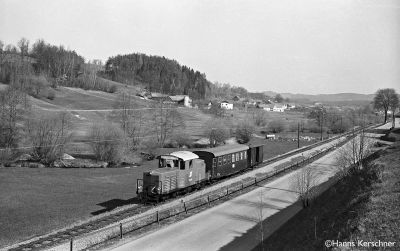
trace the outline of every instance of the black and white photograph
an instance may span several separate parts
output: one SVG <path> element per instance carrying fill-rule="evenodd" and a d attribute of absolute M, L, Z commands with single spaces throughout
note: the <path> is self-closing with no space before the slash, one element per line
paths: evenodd
<path fill-rule="evenodd" d="M 0 251 L 98 251 L 219 251 L 400 250 L 400 0 L 0 0 Z"/>

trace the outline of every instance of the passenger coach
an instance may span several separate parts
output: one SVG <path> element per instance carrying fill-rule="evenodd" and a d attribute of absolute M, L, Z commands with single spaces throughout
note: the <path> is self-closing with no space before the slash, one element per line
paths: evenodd
<path fill-rule="evenodd" d="M 204 160 L 206 165 L 206 173 L 209 179 L 221 178 L 242 171 L 248 167 L 248 151 L 250 148 L 246 145 L 232 144 L 234 145 L 225 145 L 213 148 L 206 149 L 192 152 L 200 157 L 199 158 Z"/>

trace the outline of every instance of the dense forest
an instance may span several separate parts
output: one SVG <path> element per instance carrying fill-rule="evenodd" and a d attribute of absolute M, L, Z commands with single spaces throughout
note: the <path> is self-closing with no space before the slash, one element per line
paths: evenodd
<path fill-rule="evenodd" d="M 154 56 L 150 56 L 143 54 L 133 53 L 135 54 L 121 55 L 115 56 L 108 59 L 105 65 L 105 71 L 101 74 L 105 77 L 115 81 L 127 84 L 131 84 L 144 83 L 149 90 L 153 92 L 159 92 L 169 94 L 186 94 L 199 99 L 203 99 L 210 95 L 211 83 L 207 80 L 205 75 L 186 66 L 182 66 L 174 60 L 171 60 L 164 57 Z"/>
<path fill-rule="evenodd" d="M 116 87 L 97 76 L 121 83 L 145 87 L 152 92 L 159 92 L 170 95 L 185 94 L 197 100 L 230 99 L 237 95 L 242 98 L 248 97 L 263 100 L 266 96 L 261 93 L 251 93 L 242 87 L 237 87 L 224 83 L 212 83 L 207 79 L 205 74 L 167 58 L 159 56 L 151 56 L 140 53 L 113 56 L 108 59 L 104 65 L 98 60 L 85 62 L 84 58 L 73 50 L 66 49 L 65 47 L 52 45 L 40 39 L 31 45 L 28 39 L 22 38 L 15 46 L 11 44 L 5 45 L 0 40 L 0 82 L 7 84 L 20 85 L 32 87 L 36 84 L 41 85 L 50 85 L 54 87 L 60 85 L 111 92 L 116 91 Z M 42 81 L 33 81 L 37 76 L 41 76 Z"/>

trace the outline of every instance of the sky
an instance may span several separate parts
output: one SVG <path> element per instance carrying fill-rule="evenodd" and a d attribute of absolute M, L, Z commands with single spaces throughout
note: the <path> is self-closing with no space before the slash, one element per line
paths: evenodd
<path fill-rule="evenodd" d="M 153 55 L 164 56 L 206 74 L 208 80 L 244 87 L 250 91 L 269 91 L 312 94 L 352 92 L 370 94 L 381 88 L 394 88 L 400 93 L 400 0 L 394 0 L 182 0 L 87 0 L 83 1 L 79 0 L 0 0 L 0 40 L 7 44 L 16 44 L 20 38 L 25 37 L 33 43 L 40 38 L 51 44 L 62 45 L 76 51 L 86 59 L 100 59 L 104 61 L 111 56 L 137 52 Z"/>

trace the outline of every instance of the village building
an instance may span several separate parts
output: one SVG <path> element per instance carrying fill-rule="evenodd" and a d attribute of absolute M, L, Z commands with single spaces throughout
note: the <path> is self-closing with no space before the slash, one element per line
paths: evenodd
<path fill-rule="evenodd" d="M 187 95 L 177 95 L 173 96 L 169 96 L 173 102 L 177 103 L 178 105 L 182 105 L 186 107 L 192 107 L 192 99 Z"/>
<path fill-rule="evenodd" d="M 220 107 L 223 109 L 232 110 L 233 108 L 233 104 L 227 101 L 223 101 L 220 103 Z"/>
<path fill-rule="evenodd" d="M 283 104 L 274 104 L 273 109 L 272 111 L 277 112 L 283 112 L 287 109 L 287 105 Z"/>

